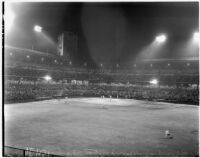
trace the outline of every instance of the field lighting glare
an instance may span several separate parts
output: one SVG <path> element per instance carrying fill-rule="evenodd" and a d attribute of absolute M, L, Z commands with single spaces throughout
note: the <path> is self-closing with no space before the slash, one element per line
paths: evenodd
<path fill-rule="evenodd" d="M 150 82 L 150 84 L 157 85 L 158 84 L 158 80 L 156 79 L 152 79 Z"/>
<path fill-rule="evenodd" d="M 198 42 L 200 37 L 199 32 L 195 32 L 193 36 L 195 41 L 197 41 Z"/>
<path fill-rule="evenodd" d="M 34 27 L 34 31 L 38 32 L 42 32 L 42 27 L 37 25 Z"/>
<path fill-rule="evenodd" d="M 162 34 L 163 35 L 160 35 L 156 37 L 156 42 L 161 43 L 165 42 L 166 40 L 166 35 Z"/>
<path fill-rule="evenodd" d="M 52 79 L 51 76 L 47 75 L 43 78 L 47 81 L 50 81 Z"/>
<path fill-rule="evenodd" d="M 9 31 L 11 28 L 14 22 L 15 16 L 14 12 L 12 11 L 10 6 L 8 3 L 5 8 L 5 13 L 4 17 L 5 23 L 5 29 Z"/>

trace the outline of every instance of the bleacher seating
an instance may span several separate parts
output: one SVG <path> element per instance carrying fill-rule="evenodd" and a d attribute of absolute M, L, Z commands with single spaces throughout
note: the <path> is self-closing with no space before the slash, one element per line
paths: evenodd
<path fill-rule="evenodd" d="M 44 97 L 52 97 L 60 95 L 65 96 L 100 96 L 110 96 L 124 98 L 147 99 L 151 100 L 154 99 L 166 101 L 181 102 L 194 104 L 198 104 L 199 97 L 199 77 L 198 60 L 177 60 L 145 61 L 137 63 L 137 67 L 125 66 L 115 68 L 103 67 L 105 68 L 92 67 L 70 66 L 66 64 L 61 65 L 53 62 L 56 58 L 56 61 L 65 63 L 59 57 L 42 53 L 31 54 L 31 50 L 24 50 L 12 48 L 6 48 L 5 76 L 5 101 L 17 101 L 32 100 Z M 153 86 L 148 82 L 153 78 L 157 78 L 159 82 L 157 86 Z M 76 84 L 72 83 L 72 80 L 81 81 L 88 81 L 90 84 Z M 46 82 L 43 77 L 49 74 L 52 78 L 51 82 Z M 40 58 L 48 58 L 48 62 L 41 61 Z M 30 58 L 25 58 L 29 53 Z M 12 55 L 8 54 L 12 51 Z M 150 63 L 154 66 L 150 67 Z M 170 66 L 168 66 L 170 61 Z"/>

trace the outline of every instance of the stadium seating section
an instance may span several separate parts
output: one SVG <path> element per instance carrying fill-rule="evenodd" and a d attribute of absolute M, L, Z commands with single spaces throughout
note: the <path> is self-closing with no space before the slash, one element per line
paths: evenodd
<path fill-rule="evenodd" d="M 150 60 L 127 65 L 120 65 L 120 67 L 99 67 L 85 66 L 80 64 L 78 65 L 69 65 L 67 60 L 65 60 L 55 55 L 51 55 L 26 49 L 8 48 L 6 47 L 5 51 L 4 84 L 4 97 L 6 102 L 10 102 L 34 100 L 45 98 L 59 97 L 78 97 L 82 96 L 93 97 L 99 97 L 103 96 L 108 97 L 120 98 L 156 100 L 180 103 L 197 104 L 199 103 L 199 65 L 198 60 Z M 150 84 L 149 81 L 155 78 L 159 81 L 157 85 Z M 51 76 L 53 80 L 47 81 L 44 79 L 45 74 Z"/>

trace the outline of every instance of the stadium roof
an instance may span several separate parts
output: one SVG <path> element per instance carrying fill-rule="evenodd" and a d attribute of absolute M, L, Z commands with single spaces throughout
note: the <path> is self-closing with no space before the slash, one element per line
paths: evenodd
<path fill-rule="evenodd" d="M 39 51 L 29 49 L 25 48 L 20 48 L 18 47 L 8 46 L 6 44 L 5 48 L 8 48 L 20 51 L 20 53 L 27 52 L 25 53 L 29 52 L 33 54 L 41 55 L 46 56 L 50 56 L 54 57 L 55 55 L 52 54 Z M 18 51 L 17 53 L 19 53 Z"/>
<path fill-rule="evenodd" d="M 199 61 L 199 58 L 195 57 L 191 58 L 187 58 L 179 59 L 170 59 L 166 58 L 154 59 L 144 59 L 143 61 L 151 62 L 151 61 L 153 62 L 156 61 L 154 62 L 158 61 L 156 62 L 169 61 L 175 62 L 178 61 L 176 62 L 181 61 Z"/>

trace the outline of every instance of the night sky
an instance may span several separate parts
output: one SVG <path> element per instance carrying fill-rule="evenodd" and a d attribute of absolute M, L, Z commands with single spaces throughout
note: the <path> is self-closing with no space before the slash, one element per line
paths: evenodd
<path fill-rule="evenodd" d="M 52 2 L 46 3 L 37 2 L 33 3 L 13 3 L 12 8 L 16 16 L 14 22 L 14 26 L 7 36 L 6 44 L 30 49 L 33 44 L 36 50 L 45 51 L 48 49 L 48 53 L 56 54 L 55 46 L 52 42 L 57 43 L 57 36 L 64 31 L 72 31 L 78 34 L 78 54 L 72 54 L 73 61 L 80 62 L 111 63 L 125 63 L 130 62 L 136 59 L 144 48 L 147 48 L 154 40 L 156 35 L 160 33 L 165 33 L 167 36 L 167 42 L 153 58 L 178 58 L 189 57 L 185 55 L 188 50 L 185 46 L 189 43 L 192 35 L 199 28 L 198 24 L 199 6 L 198 2 L 161 2 L 133 2 L 121 3 L 117 2 L 109 3 L 83 3 L 73 2 L 69 3 L 65 2 L 59 3 Z M 41 25 L 52 41 L 39 41 L 33 30 L 35 24 Z M 195 51 L 189 54 L 192 56 L 198 56 L 198 50 L 197 49 L 188 51 Z"/>

